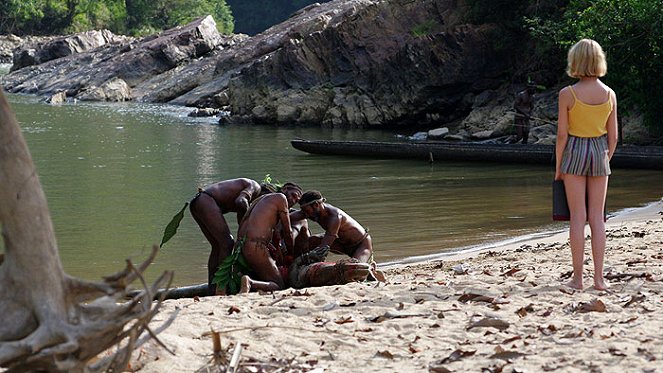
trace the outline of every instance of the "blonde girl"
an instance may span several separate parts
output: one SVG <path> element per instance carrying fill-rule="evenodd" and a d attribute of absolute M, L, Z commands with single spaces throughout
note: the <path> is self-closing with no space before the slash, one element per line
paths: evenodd
<path fill-rule="evenodd" d="M 609 176 L 611 172 L 609 163 L 617 145 L 617 99 L 614 91 L 600 80 L 607 72 L 607 65 L 605 55 L 601 47 L 596 41 L 589 39 L 582 39 L 569 50 L 567 72 L 569 76 L 578 79 L 576 83 L 559 91 L 559 106 L 556 151 L 556 163 L 555 180 L 563 179 L 570 211 L 570 241 L 573 269 L 573 277 L 566 285 L 578 289 L 583 289 L 583 269 L 585 234 L 585 222 L 589 222 L 591 233 L 591 244 L 594 269 L 594 289 L 605 290 L 608 286 L 603 275 L 603 268 L 606 239 L 604 209 Z"/>

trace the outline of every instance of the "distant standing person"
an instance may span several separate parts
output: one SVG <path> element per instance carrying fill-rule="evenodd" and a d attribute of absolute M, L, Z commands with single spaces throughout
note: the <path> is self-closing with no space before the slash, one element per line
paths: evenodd
<path fill-rule="evenodd" d="M 519 92 L 516 96 L 514 104 L 514 108 L 516 111 L 514 122 L 517 136 L 514 142 L 522 141 L 523 144 L 526 144 L 528 140 L 531 115 L 533 108 L 533 96 L 535 92 L 535 84 L 529 84 L 525 90 Z"/>
<path fill-rule="evenodd" d="M 609 162 L 615 151 L 617 142 L 617 101 L 615 92 L 598 79 L 607 73 L 607 64 L 603 50 L 597 42 L 589 39 L 582 39 L 568 51 L 567 75 L 580 80 L 573 85 L 563 88 L 559 93 L 559 106 L 556 151 L 556 165 L 555 180 L 563 179 L 570 212 L 570 241 L 573 269 L 573 277 L 567 285 L 577 289 L 583 289 L 583 266 L 585 235 L 585 223 L 588 219 L 591 232 L 591 244 L 594 268 L 594 287 L 599 290 L 604 290 L 608 287 L 603 275 L 603 270 L 606 241 L 604 212 L 608 183 L 608 177 L 611 172 Z"/>
<path fill-rule="evenodd" d="M 314 235 L 309 238 L 309 248 L 328 245 L 332 252 L 343 253 L 363 263 L 368 263 L 372 258 L 372 240 L 366 229 L 344 211 L 328 203 L 319 191 L 307 191 L 302 196 L 299 202 L 301 211 L 306 217 L 318 223 L 326 232 L 321 235 Z"/>
<path fill-rule="evenodd" d="M 224 217 L 224 213 L 236 212 L 238 224 L 242 219 L 252 201 L 260 195 L 261 187 L 256 181 L 245 178 L 240 178 L 222 181 L 200 189 L 198 193 L 190 202 L 190 213 L 211 245 L 211 250 L 208 262 L 208 283 L 210 284 L 215 273 L 222 260 L 230 254 L 234 245 L 234 241 L 227 223 Z"/>

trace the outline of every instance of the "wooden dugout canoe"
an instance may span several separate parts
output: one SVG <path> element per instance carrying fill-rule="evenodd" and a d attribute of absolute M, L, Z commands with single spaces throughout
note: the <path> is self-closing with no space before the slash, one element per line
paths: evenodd
<path fill-rule="evenodd" d="M 290 141 L 294 148 L 312 154 L 353 156 L 360 157 L 383 158 L 416 159 L 438 162 L 439 161 L 487 162 L 540 164 L 553 166 L 554 152 L 554 145 L 494 144 L 459 142 L 398 142 L 352 141 L 314 140 L 295 139 Z M 618 148 L 611 161 L 611 166 L 619 168 L 652 169 L 663 170 L 663 147 L 624 146 Z"/>

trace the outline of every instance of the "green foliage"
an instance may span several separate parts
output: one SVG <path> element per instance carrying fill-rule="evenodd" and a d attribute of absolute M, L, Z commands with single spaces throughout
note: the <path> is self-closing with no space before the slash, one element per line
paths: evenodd
<path fill-rule="evenodd" d="M 544 19 L 530 19 L 531 35 L 545 45 L 566 57 L 565 51 L 581 38 L 591 38 L 600 43 L 606 53 L 608 61 L 608 74 L 605 78 L 606 83 L 615 90 L 621 103 L 620 107 L 637 107 L 644 113 L 645 123 L 656 133 L 663 134 L 663 96 L 657 93 L 663 91 L 663 27 L 663 2 L 659 0 L 571 0 L 565 10 L 556 17 Z"/>
<path fill-rule="evenodd" d="M 428 20 L 424 22 L 419 24 L 418 24 L 412 28 L 411 32 L 413 36 L 418 37 L 426 36 L 427 35 L 431 34 L 436 23 L 434 20 Z"/>
<path fill-rule="evenodd" d="M 272 178 L 270 174 L 266 174 L 262 181 L 261 180 L 261 184 L 265 184 L 273 186 L 276 191 L 280 191 L 282 187 L 283 183 L 282 183 L 278 180 L 272 180 Z"/>
<path fill-rule="evenodd" d="M 242 237 L 237 243 L 233 249 L 232 253 L 222 261 L 214 275 L 212 282 L 214 284 L 220 289 L 226 289 L 228 295 L 237 294 L 240 289 L 242 276 L 249 273 L 249 266 L 241 251 L 245 240 Z"/>
<path fill-rule="evenodd" d="M 0 34 L 9 33 L 22 34 L 57 34 L 78 32 L 93 29 L 108 29 L 119 34 L 132 33 L 136 35 L 154 32 L 184 24 L 203 16 L 212 15 L 217 23 L 218 30 L 222 33 L 232 33 L 234 25 L 233 17 L 225 0 L 1 0 L 0 5 Z"/>
<path fill-rule="evenodd" d="M 173 217 L 166 227 L 164 231 L 160 246 L 161 247 L 173 237 L 176 233 L 180 223 L 184 216 L 184 212 L 189 203 L 185 203 L 182 209 L 177 213 Z"/>
<path fill-rule="evenodd" d="M 235 28 L 236 32 L 254 35 L 263 31 L 270 27 L 287 19 L 295 12 L 304 7 L 317 2 L 323 3 L 331 0 L 226 0 L 232 11 L 235 22 Z"/>

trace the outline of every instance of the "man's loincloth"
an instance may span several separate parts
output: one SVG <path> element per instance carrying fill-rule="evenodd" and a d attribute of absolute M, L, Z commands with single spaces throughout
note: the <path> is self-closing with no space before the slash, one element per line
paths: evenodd
<path fill-rule="evenodd" d="M 201 195 L 202 194 L 208 195 L 214 202 L 221 211 L 222 214 L 226 213 L 225 212 L 223 208 L 216 200 L 212 194 L 206 190 L 202 189 L 203 188 L 198 188 L 198 191 L 196 195 L 191 199 L 190 204 L 193 205 L 198 199 Z"/>
<path fill-rule="evenodd" d="M 332 249 L 331 251 L 337 254 L 343 254 L 348 255 L 347 251 L 354 253 L 369 236 L 368 230 L 366 230 L 364 234 L 360 239 L 353 243 L 349 244 L 341 243 L 343 242 L 338 242 L 337 245 L 347 250 L 346 252 L 339 252 L 338 250 L 334 250 L 333 245 L 334 247 L 336 243 L 335 241 L 332 245 Z M 351 253 L 350 256 L 352 256 Z"/>

